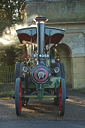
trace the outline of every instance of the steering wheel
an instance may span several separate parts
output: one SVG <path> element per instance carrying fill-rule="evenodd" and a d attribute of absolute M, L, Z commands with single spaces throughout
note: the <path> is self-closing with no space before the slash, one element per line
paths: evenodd
<path fill-rule="evenodd" d="M 24 54 L 22 57 L 23 60 L 27 60 L 28 59 L 32 57 L 28 54 Z"/>

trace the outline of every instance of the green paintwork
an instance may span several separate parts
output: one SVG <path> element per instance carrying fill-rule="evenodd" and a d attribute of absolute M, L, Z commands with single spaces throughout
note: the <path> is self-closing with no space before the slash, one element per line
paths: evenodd
<path fill-rule="evenodd" d="M 39 99 L 38 95 L 24 95 L 24 98 L 37 99 Z M 43 95 L 42 98 L 43 99 L 56 98 L 58 97 L 55 95 Z"/>
<path fill-rule="evenodd" d="M 50 95 L 52 94 L 47 95 L 43 95 L 45 89 L 49 89 L 49 92 L 51 92 L 51 90 L 56 88 L 58 90 L 59 89 L 60 81 L 61 77 L 51 77 L 51 82 L 53 83 L 49 84 L 39 85 L 35 85 L 32 83 L 27 87 L 30 89 L 36 89 L 38 94 L 34 95 L 29 94 L 31 95 L 26 95 L 22 96 L 25 98 L 29 98 L 33 99 L 31 98 L 35 99 L 39 99 L 39 100 L 51 98 L 56 98 L 59 96 L 57 95 L 52 95 L 54 94 Z M 22 88 L 24 88 L 24 82 L 22 82 Z M 33 87 L 33 85 L 34 85 L 34 86 Z"/>

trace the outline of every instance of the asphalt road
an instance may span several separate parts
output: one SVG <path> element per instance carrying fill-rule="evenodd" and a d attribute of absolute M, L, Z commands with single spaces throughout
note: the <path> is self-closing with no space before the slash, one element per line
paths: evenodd
<path fill-rule="evenodd" d="M 14 121 L 7 121 L 3 122 L 5 121 L 0 122 L 0 128 L 85 128 L 85 121 L 33 121 L 21 120 L 18 120 Z"/>

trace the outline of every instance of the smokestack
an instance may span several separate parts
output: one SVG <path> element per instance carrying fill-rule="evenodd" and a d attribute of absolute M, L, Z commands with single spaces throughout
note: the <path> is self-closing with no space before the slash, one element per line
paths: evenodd
<path fill-rule="evenodd" d="M 37 28 L 37 41 L 38 51 L 38 55 L 40 55 L 44 54 L 44 50 L 45 40 L 45 22 L 48 20 L 44 17 L 37 17 L 33 20 L 36 22 Z M 39 57 L 39 63 L 42 63 L 43 62 L 43 58 L 41 57 Z"/>

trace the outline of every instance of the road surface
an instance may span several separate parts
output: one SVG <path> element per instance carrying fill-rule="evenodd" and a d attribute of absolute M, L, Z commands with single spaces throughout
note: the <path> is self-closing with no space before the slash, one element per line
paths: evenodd
<path fill-rule="evenodd" d="M 45 100 L 41 102 L 35 100 L 29 101 L 28 106 L 26 106 L 22 109 L 22 113 L 20 117 L 17 117 L 15 113 L 15 106 L 14 102 L 16 102 L 12 99 L 6 100 L 0 100 L 0 128 L 34 128 L 85 128 L 85 94 L 79 92 L 73 91 L 69 88 L 68 87 L 67 92 L 69 97 L 70 98 L 66 100 L 66 109 L 64 117 L 60 117 L 58 113 L 58 106 L 57 106 L 53 104 L 53 100 Z"/>

